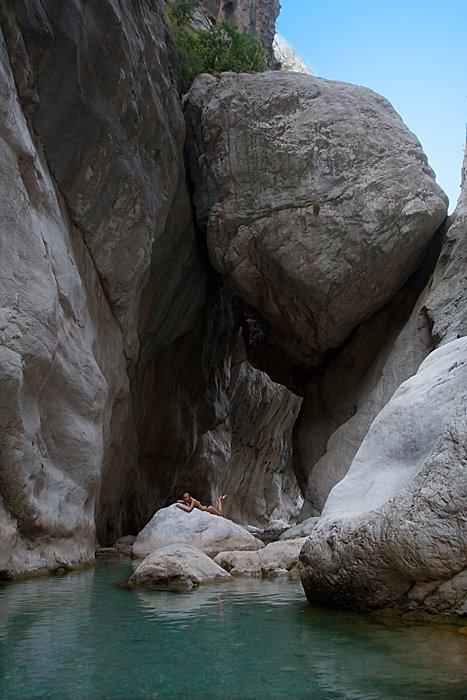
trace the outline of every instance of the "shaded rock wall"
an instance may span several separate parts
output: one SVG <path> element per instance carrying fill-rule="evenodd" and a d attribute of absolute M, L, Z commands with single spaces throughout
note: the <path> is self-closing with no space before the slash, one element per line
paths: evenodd
<path fill-rule="evenodd" d="M 183 163 L 184 122 L 174 78 L 177 70 L 176 58 L 166 43 L 166 31 L 158 6 L 138 1 L 129 8 L 110 0 L 93 6 L 78 2 L 64 6 L 53 2 L 5 3 L 2 9 L 2 27 L 10 55 L 2 54 L 6 72 L 13 66 L 16 88 L 11 77 L 7 113 L 16 110 L 10 129 L 1 132 L 18 166 L 17 186 L 25 191 L 23 209 L 7 223 L 12 230 L 1 240 L 4 246 L 20 223 L 33 241 L 50 238 L 42 255 L 24 237 L 24 264 L 45 288 L 39 294 L 30 286 L 38 311 L 29 311 L 26 301 L 20 303 L 27 327 L 34 331 L 33 353 L 29 332 L 15 338 L 17 356 L 28 358 L 21 371 L 36 378 L 30 388 L 10 359 L 4 372 L 5 383 L 13 384 L 3 419 L 11 446 L 2 452 L 3 492 L 7 521 L 20 517 L 17 527 L 30 535 L 32 549 L 41 549 L 39 531 L 50 543 L 49 567 L 58 537 L 78 539 L 82 552 L 67 551 L 70 562 L 93 558 L 95 515 L 100 539 L 104 541 L 144 521 L 167 496 L 160 473 L 178 467 L 180 449 L 172 449 L 170 434 L 192 455 L 191 413 L 196 411 L 200 382 L 187 383 L 175 370 L 203 334 L 205 324 L 205 277 L 194 234 Z M 176 430 L 157 439 L 151 435 L 153 450 L 147 456 L 147 434 L 139 429 L 151 401 L 143 402 L 144 387 L 156 381 L 164 416 L 157 425 L 168 423 Z M 14 296 L 28 291 L 17 288 L 21 255 L 11 265 L 10 284 L 5 286 L 5 310 Z M 15 562 L 3 564 L 8 568 L 36 567 L 32 553 L 25 563 L 14 553 Z M 36 516 L 30 526 L 24 514 L 35 508 L 49 511 L 48 519 Z M 8 406 L 21 389 L 22 398 L 15 413 Z M 26 224 L 35 206 L 41 210 L 41 218 Z M 55 390 L 49 399 L 41 383 L 50 381 Z M 20 447 L 27 438 L 32 444 L 29 457 Z M 21 124 L 24 144 L 18 145 L 17 124 Z M 23 474 L 24 487 L 13 476 L 12 469 Z M 44 205 L 43 199 L 55 195 L 55 203 Z M 39 477 L 46 464 L 52 476 Z M 54 348 L 63 346 L 64 360 Z M 7 561 L 12 549 L 4 548 Z M 137 468 L 148 478 L 138 478 Z"/>
<path fill-rule="evenodd" d="M 218 494 L 225 492 L 228 496 L 223 505 L 226 516 L 236 521 L 264 527 L 273 519 L 296 520 L 303 500 L 292 468 L 291 445 L 292 428 L 300 407 L 301 399 L 282 386 L 276 384 L 264 373 L 252 367 L 244 358 L 243 342 L 233 356 L 228 390 L 229 412 L 227 419 L 214 430 L 207 433 L 200 440 L 190 473 L 192 478 L 201 484 L 200 466 L 204 465 L 204 474 L 210 474 L 209 486 L 211 502 L 215 503 Z"/>
<path fill-rule="evenodd" d="M 57 188 L 41 146 L 32 136 L 19 101 L 4 40 L 0 33 L 1 109 L 0 145 L 3 168 L 0 189 L 0 207 L 2 211 L 0 317 L 0 367 L 2 390 L 0 413 L 0 568 L 14 572 L 53 567 L 61 563 L 82 562 L 93 558 L 95 534 L 94 514 L 99 494 L 99 477 L 102 467 L 112 461 L 116 473 L 132 461 L 132 439 L 128 427 L 131 405 L 122 334 L 95 269 L 94 263 L 79 231 L 69 219 L 63 199 Z M 29 67 L 17 59 L 25 71 Z"/>
<path fill-rule="evenodd" d="M 31 1 L 2 3 L 2 116 L 0 134 L 5 171 L 1 179 L 1 330 L 0 361 L 4 392 L 0 413 L 1 435 L 0 495 L 2 499 L 0 567 L 13 573 L 92 560 L 96 536 L 102 544 L 128 531 L 137 532 L 159 507 L 175 497 L 180 486 L 188 481 L 199 496 L 209 498 L 218 465 L 197 460 L 199 438 L 226 421 L 229 411 L 230 354 L 237 340 L 238 326 L 228 293 L 210 268 L 196 238 L 183 161 L 185 127 L 177 86 L 178 64 L 162 17 L 162 3 L 74 2 Z"/>

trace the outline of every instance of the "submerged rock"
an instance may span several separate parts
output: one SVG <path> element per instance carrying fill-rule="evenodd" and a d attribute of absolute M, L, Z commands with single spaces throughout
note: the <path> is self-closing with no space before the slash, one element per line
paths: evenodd
<path fill-rule="evenodd" d="M 212 556 L 223 550 L 255 550 L 265 546 L 244 528 L 226 518 L 195 509 L 190 514 L 173 504 L 166 508 L 160 509 L 138 535 L 133 547 L 133 556 L 138 557 L 145 557 L 156 549 L 171 544 L 189 544 Z"/>
<path fill-rule="evenodd" d="M 301 576 L 306 593 L 310 599 L 365 610 L 390 606 L 403 610 L 421 609 L 431 613 L 460 612 L 466 604 L 467 584 L 464 569 L 467 559 L 467 524 L 465 516 L 467 496 L 467 336 L 436 349 L 423 363 L 416 375 L 403 383 L 373 423 L 346 476 L 331 491 L 320 520 L 305 544 L 300 559 Z"/>
<path fill-rule="evenodd" d="M 272 542 L 256 552 L 222 551 L 215 557 L 214 561 L 229 572 L 233 576 L 273 577 L 296 573 L 299 555 L 306 538 L 303 537 L 285 542 Z"/>
<path fill-rule="evenodd" d="M 196 585 L 222 580 L 231 579 L 231 575 L 213 561 L 208 555 L 193 546 L 186 544 L 173 544 L 161 548 L 146 557 L 129 579 L 129 585 L 134 586 L 142 586 L 156 588 L 166 588 L 180 590 L 189 590 Z"/>

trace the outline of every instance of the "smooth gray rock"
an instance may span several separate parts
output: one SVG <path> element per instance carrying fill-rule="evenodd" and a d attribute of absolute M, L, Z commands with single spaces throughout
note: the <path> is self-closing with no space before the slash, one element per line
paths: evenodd
<path fill-rule="evenodd" d="M 158 510 L 151 520 L 138 535 L 133 547 L 133 555 L 140 558 L 145 557 L 156 549 L 171 544 L 189 544 L 212 556 L 223 550 L 254 550 L 265 546 L 244 528 L 226 518 L 195 509 L 189 513 L 173 504 L 169 507 Z"/>
<path fill-rule="evenodd" d="M 279 540 L 284 541 L 295 539 L 303 537 L 307 537 L 312 531 L 316 525 L 319 521 L 319 517 L 311 517 L 289 528 L 284 532 L 280 535 Z"/>
<path fill-rule="evenodd" d="M 130 586 L 143 586 L 153 588 L 162 588 L 191 590 L 196 585 L 231 579 L 231 575 L 213 561 L 208 555 L 192 546 L 187 544 L 173 544 L 158 549 L 145 558 L 129 579 Z"/>
<path fill-rule="evenodd" d="M 222 551 L 215 557 L 214 561 L 229 572 L 233 576 L 270 577 L 288 575 L 296 573 L 299 555 L 306 538 L 302 537 L 284 542 L 272 542 L 262 549 L 255 552 L 233 551 Z"/>
<path fill-rule="evenodd" d="M 372 422 L 402 382 L 412 376 L 435 346 L 431 333 L 432 326 L 424 307 L 430 290 L 426 286 L 432 274 L 434 261 L 430 257 L 417 275 L 408 282 L 389 303 L 356 331 L 350 340 L 316 377 L 307 384 L 306 393 L 298 419 L 294 427 L 293 452 L 294 469 L 305 496 L 300 519 L 319 515 L 333 486 L 344 477 Z"/>
<path fill-rule="evenodd" d="M 201 438 L 194 461 L 210 465 L 209 471 L 216 479 L 212 485 L 211 498 L 213 502 L 217 493 L 229 494 L 223 506 L 227 516 L 235 521 L 264 527 L 271 519 L 280 518 L 288 522 L 296 519 L 302 504 L 302 498 L 292 466 L 291 451 L 292 430 L 302 399 L 292 394 L 286 387 L 273 383 L 266 374 L 254 368 L 237 355 L 233 358 L 227 395 L 229 400 L 229 414 L 225 422 Z"/>
<path fill-rule="evenodd" d="M 301 576 L 307 596 L 311 599 L 359 609 L 370 609 L 391 606 L 399 610 L 421 609 L 433 613 L 455 612 L 462 607 L 466 596 L 465 577 L 460 575 L 467 559 L 466 503 L 467 499 L 467 336 L 438 348 L 423 362 L 417 374 L 402 384 L 372 424 L 346 476 L 331 491 L 320 520 L 304 546 L 301 556 Z"/>
<path fill-rule="evenodd" d="M 414 272 L 435 231 L 445 219 L 447 199 L 439 188 L 419 144 L 386 100 L 367 89 L 304 75 L 276 73 L 248 75 L 199 76 L 185 99 L 189 159 L 198 224 L 205 231 L 212 263 L 244 303 L 254 321 L 250 343 L 257 355 L 258 365 L 281 374 L 279 359 L 274 366 L 274 347 L 291 363 L 305 370 L 318 365 L 328 351 L 340 345 L 356 327 L 381 307 Z"/>
<path fill-rule="evenodd" d="M 130 411 L 129 388 L 121 331 L 114 317 L 86 246 L 77 230 L 67 217 L 63 201 L 50 172 L 42 150 L 36 146 L 20 104 L 3 36 L 0 31 L 0 157 L 2 164 L 0 195 L 2 230 L 0 238 L 0 382 L 2 389 L 0 403 L 0 567 L 14 574 L 80 564 L 94 559 L 95 537 L 94 513 L 99 496 L 99 476 L 111 459 L 115 471 L 132 462 L 131 437 L 128 427 Z"/>
<path fill-rule="evenodd" d="M 455 210 L 447 225 L 447 232 L 442 251 L 435 271 L 432 288 L 426 307 L 428 315 L 433 325 L 432 333 L 439 345 L 467 334 L 467 176 L 467 148 L 466 150 L 462 170 L 462 187 L 460 196 Z"/>

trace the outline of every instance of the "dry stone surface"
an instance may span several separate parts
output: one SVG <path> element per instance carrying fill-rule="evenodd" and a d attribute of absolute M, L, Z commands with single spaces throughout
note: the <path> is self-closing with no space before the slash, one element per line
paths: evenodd
<path fill-rule="evenodd" d="M 260 550 L 254 552 L 234 551 L 222 551 L 215 557 L 214 561 L 226 570 L 233 576 L 270 577 L 289 575 L 297 572 L 299 554 L 306 540 L 305 536 L 284 542 L 272 542 Z"/>
<path fill-rule="evenodd" d="M 152 588 L 165 588 L 181 590 L 190 590 L 196 585 L 232 579 L 230 574 L 213 561 L 208 555 L 192 546 L 187 544 L 173 544 L 161 548 L 146 557 L 137 568 L 129 580 L 130 586 L 142 586 Z"/>
<path fill-rule="evenodd" d="M 402 384 L 372 424 L 346 476 L 331 491 L 320 520 L 307 541 L 301 555 L 301 575 L 308 598 L 360 609 L 368 609 L 392 606 L 401 610 L 421 609 L 431 613 L 459 612 L 464 609 L 467 592 L 463 571 L 467 561 L 466 503 L 467 499 L 467 336 L 438 348 L 423 362 L 417 374 Z"/>
<path fill-rule="evenodd" d="M 338 347 L 358 324 L 367 319 L 389 299 L 413 273 L 433 235 L 446 216 L 446 197 L 437 185 L 419 143 L 385 99 L 364 88 L 303 75 L 275 73 L 248 75 L 199 76 L 185 99 L 188 134 L 188 152 L 198 224 L 206 233 L 210 257 L 215 267 L 243 301 L 259 325 L 250 342 L 279 348 L 292 363 L 307 369 L 318 365 L 329 350 Z"/>
<path fill-rule="evenodd" d="M 175 503 L 170 506 L 159 510 L 139 534 L 133 546 L 133 555 L 140 558 L 146 556 L 155 550 L 170 544 L 189 544 L 212 556 L 223 550 L 255 550 L 263 547 L 263 543 L 250 534 L 245 528 L 221 516 L 214 515 L 207 512 L 195 509 L 189 513 L 179 508 Z"/>

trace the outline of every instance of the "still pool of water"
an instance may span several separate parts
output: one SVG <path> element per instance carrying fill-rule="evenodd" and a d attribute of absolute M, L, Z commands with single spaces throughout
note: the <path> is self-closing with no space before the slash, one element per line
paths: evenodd
<path fill-rule="evenodd" d="M 165 698 L 244 700 L 248 699 L 367 700 L 464 700 L 467 696 L 467 639 L 449 626 L 386 624 L 366 616 L 308 606 L 298 581 L 279 580 L 265 581 L 244 579 L 200 588 L 190 593 L 131 591 L 115 584 L 128 578 L 133 568 L 127 563 L 101 562 L 95 568 L 62 576 L 30 580 L 0 585 L 0 699 L 11 700 L 42 698 L 53 700 L 131 700 Z"/>

